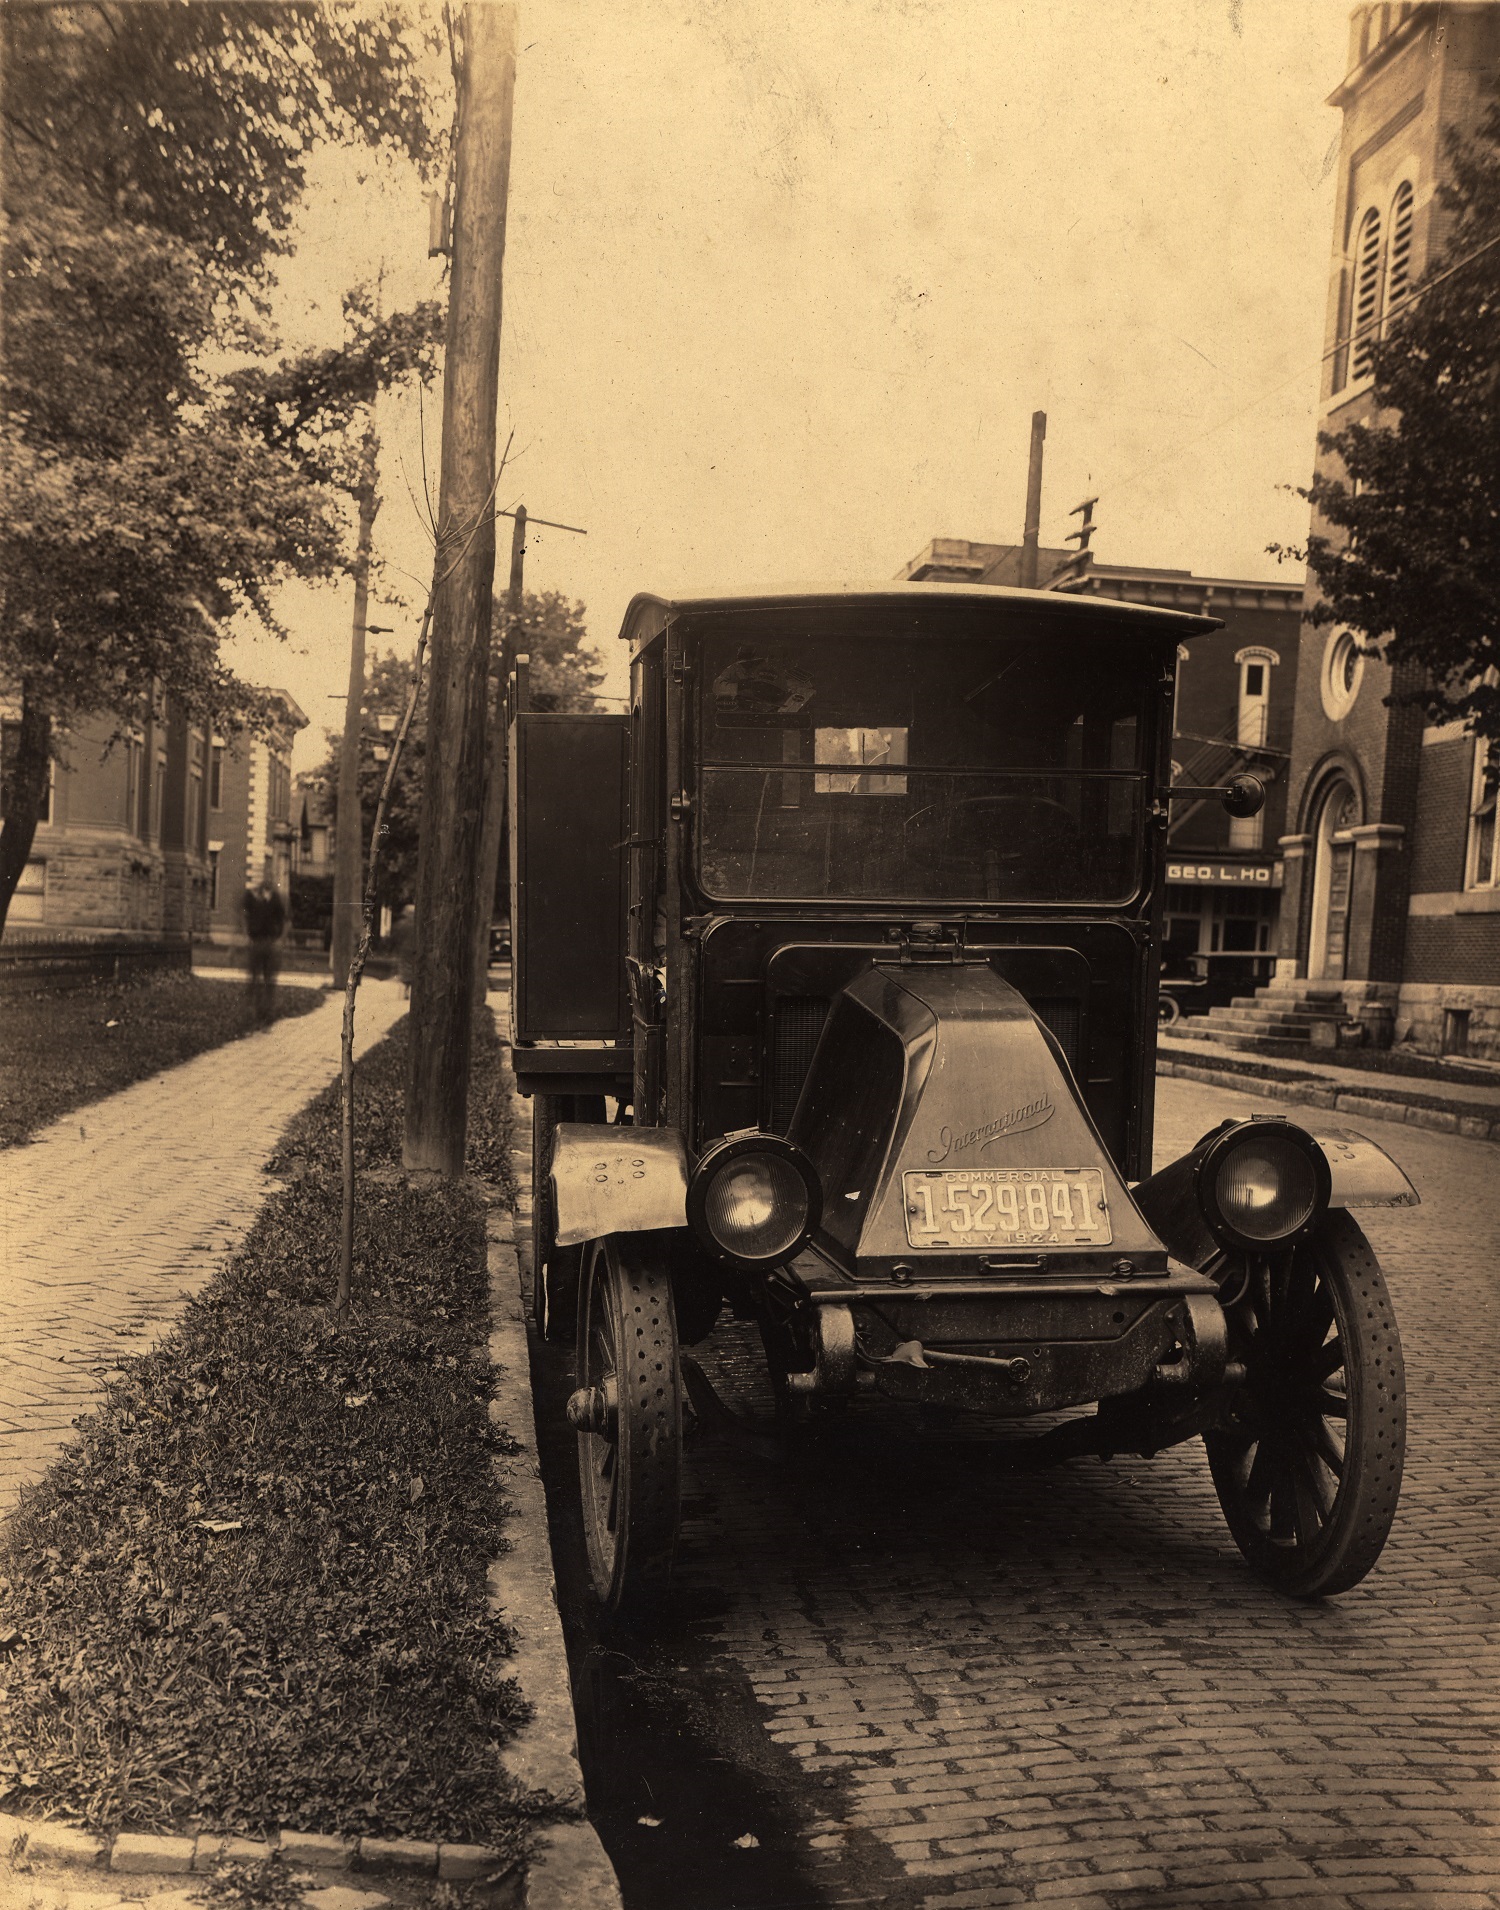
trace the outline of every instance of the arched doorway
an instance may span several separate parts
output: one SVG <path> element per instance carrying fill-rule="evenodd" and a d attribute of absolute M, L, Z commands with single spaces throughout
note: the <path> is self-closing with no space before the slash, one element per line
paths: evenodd
<path fill-rule="evenodd" d="M 1360 802 L 1348 778 L 1339 776 L 1330 784 L 1321 801 L 1314 827 L 1312 901 L 1307 973 L 1309 981 L 1344 979 L 1354 851 L 1350 830 L 1358 822 Z"/>

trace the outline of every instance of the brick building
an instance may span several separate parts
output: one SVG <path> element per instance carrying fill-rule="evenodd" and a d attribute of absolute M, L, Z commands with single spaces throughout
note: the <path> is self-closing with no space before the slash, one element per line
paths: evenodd
<path fill-rule="evenodd" d="M 297 853 L 301 821 L 300 808 L 294 813 L 291 753 L 293 739 L 309 720 L 288 693 L 278 690 L 282 718 L 266 738 L 241 737 L 230 744 L 214 737 L 210 777 L 210 836 L 208 844 L 211 878 L 210 934 L 215 943 L 243 940 L 243 893 L 267 872 L 284 895 L 288 892 Z"/>
<path fill-rule="evenodd" d="M 1392 671 L 1378 659 L 1361 656 L 1349 631 L 1307 630 L 1297 672 L 1277 990 L 1389 1004 L 1397 1036 L 1430 1050 L 1500 1056 L 1500 867 L 1497 863 L 1494 772 L 1462 726 L 1426 727 L 1419 710 L 1386 707 Z M 1319 427 L 1330 432 L 1374 415 L 1369 348 L 1441 245 L 1443 213 L 1436 195 L 1445 170 L 1445 130 L 1473 127 L 1500 72 L 1500 4 L 1364 5 L 1352 11 L 1349 73 L 1330 101 L 1344 113 Z"/>
<path fill-rule="evenodd" d="M 1277 846 L 1285 825 L 1302 603 L 1301 584 L 1195 577 L 1189 571 L 1080 562 L 1072 550 L 1042 550 L 1038 572 L 1044 579 L 1072 565 L 1066 590 L 1220 617 L 1225 628 L 1180 648 L 1174 738 L 1174 779 L 1191 785 L 1218 784 L 1246 769 L 1267 783 L 1267 803 L 1259 817 L 1232 820 L 1217 802 L 1174 803 L 1169 828 L 1165 955 L 1169 974 L 1200 974 L 1214 983 L 1215 1000 L 1268 981 L 1275 960 L 1282 868 Z M 900 574 L 907 580 L 1010 584 L 1018 581 L 1019 547 L 936 538 Z"/>
<path fill-rule="evenodd" d="M 279 887 L 288 887 L 294 852 L 290 754 L 292 738 L 307 720 L 290 696 L 280 693 L 285 719 L 270 739 L 226 742 L 166 700 L 161 710 L 123 728 L 108 716 L 89 720 L 65 736 L 32 850 L 7 919 L 6 940 L 233 940 L 239 937 L 242 893 L 268 866 Z M 19 709 L 0 701 L 0 747 L 7 747 L 19 717 Z"/>
<path fill-rule="evenodd" d="M 80 724 L 63 738 L 62 761 L 54 763 L 46 806 L 6 923 L 6 940 L 190 938 L 207 932 L 210 901 L 208 849 L 208 736 L 203 726 L 192 722 L 168 699 L 162 708 L 115 733 L 118 724 L 106 716 Z M 0 702 L 1 735 L 7 744 L 19 719 L 19 709 Z"/>

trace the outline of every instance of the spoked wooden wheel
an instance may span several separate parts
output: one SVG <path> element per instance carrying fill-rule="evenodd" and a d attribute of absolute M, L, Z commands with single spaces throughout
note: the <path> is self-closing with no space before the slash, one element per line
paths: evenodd
<path fill-rule="evenodd" d="M 568 1402 L 568 1416 L 577 1433 L 583 1518 L 591 1572 L 597 1597 L 610 1614 L 637 1612 L 665 1587 L 672 1569 L 680 1516 L 681 1411 L 680 1367 L 672 1293 L 666 1270 L 642 1239 L 615 1235 L 586 1247 L 579 1311 L 575 1391 Z"/>
<path fill-rule="evenodd" d="M 1231 1357 L 1243 1361 L 1247 1375 L 1230 1422 L 1204 1436 L 1215 1486 L 1233 1537 L 1253 1569 L 1275 1587 L 1293 1596 L 1312 1597 L 1345 1591 L 1366 1576 L 1381 1552 L 1393 1522 L 1400 1490 L 1405 1438 L 1404 1366 L 1399 1333 L 1380 1267 L 1361 1230 L 1345 1211 L 1333 1210 L 1310 1239 L 1287 1255 L 1245 1258 L 1222 1287 L 1229 1313 Z"/>

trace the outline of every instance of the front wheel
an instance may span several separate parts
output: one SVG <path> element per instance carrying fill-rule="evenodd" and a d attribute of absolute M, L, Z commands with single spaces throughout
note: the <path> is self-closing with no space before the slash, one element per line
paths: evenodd
<path fill-rule="evenodd" d="M 1229 1317 L 1231 1357 L 1243 1362 L 1247 1376 L 1228 1423 L 1204 1435 L 1214 1484 L 1233 1538 L 1255 1572 L 1283 1593 L 1307 1599 L 1345 1591 L 1360 1581 L 1376 1563 L 1392 1526 L 1400 1491 L 1405 1441 L 1404 1363 L 1396 1319 L 1377 1259 L 1357 1223 L 1343 1210 L 1332 1210 L 1311 1238 L 1286 1255 L 1248 1256 L 1227 1270 L 1221 1288 Z"/>
<path fill-rule="evenodd" d="M 567 1405 L 577 1436 L 583 1519 L 593 1586 L 607 1614 L 636 1613 L 664 1590 L 671 1573 L 679 1527 L 682 1428 L 680 1363 L 672 1292 L 666 1266 L 642 1236 L 615 1236 L 591 1242 L 586 1249 L 578 1317 L 576 1388 Z"/>
<path fill-rule="evenodd" d="M 1181 1005 L 1174 996 L 1161 991 L 1158 997 L 1157 1017 L 1159 1025 L 1165 1027 L 1174 1025 L 1181 1017 Z"/>

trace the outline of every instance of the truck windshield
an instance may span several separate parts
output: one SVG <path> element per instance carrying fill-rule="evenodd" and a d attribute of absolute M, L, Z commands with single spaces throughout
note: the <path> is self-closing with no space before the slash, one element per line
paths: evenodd
<path fill-rule="evenodd" d="M 718 899 L 885 899 L 930 902 L 1123 903 L 1138 891 L 1147 793 L 1147 710 L 1155 676 L 1131 644 L 1070 638 L 1065 650 L 1040 638 L 861 636 L 764 637 L 743 631 L 706 637 L 699 714 L 698 874 L 705 892 Z"/>

